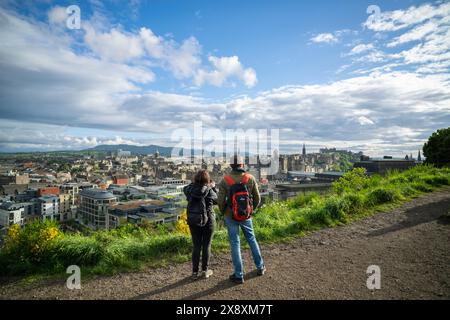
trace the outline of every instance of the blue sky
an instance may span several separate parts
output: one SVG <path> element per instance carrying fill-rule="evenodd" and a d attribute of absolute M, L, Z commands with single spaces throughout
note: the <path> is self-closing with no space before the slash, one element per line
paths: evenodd
<path fill-rule="evenodd" d="M 96 1 L 21 1 L 5 0 L 0 5 L 0 37 L 4 43 L 0 51 L 1 82 L 0 97 L 0 151 L 82 149 L 102 143 L 173 144 L 170 138 L 175 129 L 191 128 L 193 121 L 201 120 L 205 127 L 223 130 L 245 128 L 280 129 L 281 151 L 294 153 L 305 141 L 312 151 L 323 146 L 336 146 L 375 155 L 415 153 L 433 131 L 450 124 L 449 45 L 450 4 L 439 1 L 187 1 Z M 81 30 L 71 30 L 66 27 L 66 7 L 76 4 L 81 8 Z M 369 23 L 368 5 L 378 5 L 381 14 L 375 23 Z"/>

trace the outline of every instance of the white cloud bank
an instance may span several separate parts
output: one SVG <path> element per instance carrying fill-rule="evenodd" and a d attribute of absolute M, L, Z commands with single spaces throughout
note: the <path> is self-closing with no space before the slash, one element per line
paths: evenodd
<path fill-rule="evenodd" d="M 403 153 L 418 149 L 431 132 L 450 123 L 450 90 L 448 73 L 436 72 L 448 68 L 448 29 L 438 20 L 439 29 L 433 32 L 419 31 L 425 42 L 389 55 L 369 43 L 354 47 L 352 57 L 358 59 L 373 54 L 373 59 L 392 60 L 401 65 L 421 63 L 416 70 L 387 71 L 383 69 L 327 84 L 286 86 L 249 96 L 242 96 L 219 102 L 193 96 L 142 90 L 142 85 L 155 81 L 154 64 L 171 71 L 176 78 L 192 78 L 195 85 L 211 84 L 217 86 L 229 85 L 232 79 L 238 79 L 250 88 L 257 83 L 256 71 L 243 65 L 237 56 L 225 57 L 209 56 L 209 67 L 200 63 L 201 46 L 195 38 L 188 38 L 180 43 L 154 34 L 149 28 L 141 28 L 138 32 L 129 33 L 117 28 L 106 30 L 94 29 L 93 24 L 85 24 L 83 36 L 89 51 L 87 55 L 72 49 L 72 39 L 59 33 L 48 26 L 0 9 L 0 70 L 0 112 L 0 148 L 24 147 L 32 145 L 50 149 L 71 145 L 75 148 L 106 142 L 116 143 L 123 142 L 138 144 L 143 142 L 132 137 L 134 132 L 170 136 L 171 131 L 180 127 L 190 129 L 194 121 L 203 121 L 205 127 L 215 127 L 223 130 L 239 128 L 281 128 L 280 138 L 287 144 L 306 141 L 310 144 L 328 143 L 374 153 L 381 151 Z M 128 131 L 130 136 L 107 137 L 77 136 L 67 134 L 67 127 Z M 410 42 L 418 36 L 400 36 L 391 41 Z M 58 13 L 54 11 L 52 21 L 59 23 Z M 14 130 L 18 122 L 24 123 L 19 130 Z M 395 27 L 399 24 L 387 15 Z M 412 27 L 420 27 L 417 23 L 410 23 Z M 434 18 L 440 15 L 428 13 Z"/>

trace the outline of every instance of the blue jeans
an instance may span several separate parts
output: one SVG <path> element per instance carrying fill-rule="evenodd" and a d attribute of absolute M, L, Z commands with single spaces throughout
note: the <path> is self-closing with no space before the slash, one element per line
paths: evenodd
<path fill-rule="evenodd" d="M 236 277 L 241 278 L 244 276 L 242 259 L 240 247 L 239 228 L 241 228 L 246 239 L 251 249 L 252 254 L 255 265 L 258 269 L 264 268 L 264 262 L 262 258 L 260 249 L 255 236 L 252 223 L 252 218 L 245 221 L 236 221 L 229 217 L 225 217 L 225 221 L 227 226 L 228 234 L 228 238 L 230 243 L 231 249 L 232 259 L 234 267 L 234 273 Z"/>

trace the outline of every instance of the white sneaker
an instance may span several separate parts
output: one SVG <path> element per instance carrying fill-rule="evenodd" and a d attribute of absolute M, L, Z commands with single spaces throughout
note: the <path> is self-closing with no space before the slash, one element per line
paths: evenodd
<path fill-rule="evenodd" d="M 213 276 L 213 271 L 209 269 L 207 270 L 202 272 L 202 277 L 206 279 L 210 277 L 212 274 Z"/>

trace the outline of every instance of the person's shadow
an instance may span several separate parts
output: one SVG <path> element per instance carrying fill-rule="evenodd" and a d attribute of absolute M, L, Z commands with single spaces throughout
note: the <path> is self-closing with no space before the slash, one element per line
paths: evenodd
<path fill-rule="evenodd" d="M 445 225 L 450 223 L 450 219 L 448 215 L 449 210 L 450 206 L 450 198 L 445 200 L 437 203 L 431 203 L 419 206 L 406 210 L 405 214 L 406 218 L 399 222 L 391 226 L 373 231 L 367 234 L 371 237 L 381 236 L 388 233 L 399 231 L 403 229 L 410 228 L 421 224 L 430 222 L 436 219 L 439 224 L 443 224 Z M 431 213 L 429 214 L 424 214 L 424 212 Z"/>
<path fill-rule="evenodd" d="M 193 281 L 190 276 L 189 276 L 169 285 L 132 297 L 130 300 L 139 300 L 148 299 L 173 289 L 181 287 L 194 282 Z M 217 292 L 231 288 L 239 285 L 233 283 L 228 279 L 221 281 L 211 288 L 198 292 L 191 294 L 180 299 L 183 300 L 192 300 L 199 299 L 206 296 L 213 294 Z M 249 280 L 258 276 L 256 270 L 249 273 L 245 276 L 245 280 Z M 202 281 L 202 279 L 198 279 L 200 280 L 195 281 Z"/>
<path fill-rule="evenodd" d="M 193 281 L 190 276 L 182 279 L 176 282 L 158 289 L 135 296 L 129 299 L 132 300 L 141 300 L 150 298 L 157 295 L 176 288 L 181 287 L 192 282 Z"/>
<path fill-rule="evenodd" d="M 185 297 L 181 298 L 181 300 L 191 300 L 200 299 L 206 296 L 208 296 L 218 292 L 224 290 L 231 288 L 235 286 L 239 286 L 239 284 L 236 284 L 232 282 L 228 279 L 220 281 L 216 286 L 196 293 L 194 293 Z M 257 277 L 257 271 L 255 270 L 245 275 L 244 280 L 249 280 L 254 278 Z"/>

